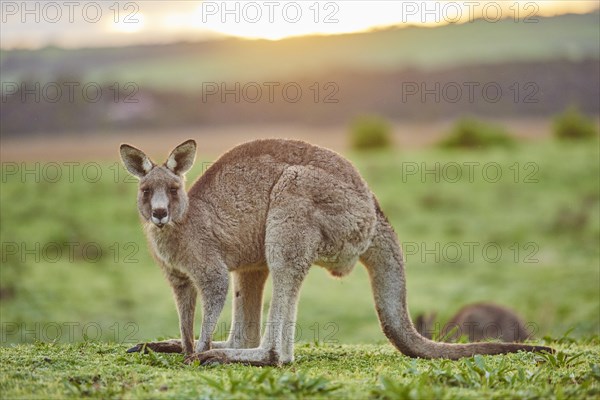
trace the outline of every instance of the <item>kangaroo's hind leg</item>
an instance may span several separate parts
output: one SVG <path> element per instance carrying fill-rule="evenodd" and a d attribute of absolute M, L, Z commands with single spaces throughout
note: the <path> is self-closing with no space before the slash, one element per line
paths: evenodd
<path fill-rule="evenodd" d="M 278 365 L 293 361 L 293 343 L 297 304 L 302 283 L 315 259 L 320 239 L 320 231 L 300 212 L 290 212 L 288 208 L 270 212 L 269 220 L 266 231 L 266 257 L 273 284 L 273 291 L 267 324 L 259 347 L 251 349 L 215 349 L 198 355 L 198 359 L 203 363 L 241 363 L 260 366 L 267 365 Z"/>
<path fill-rule="evenodd" d="M 279 259 L 269 264 L 273 285 L 273 295 L 271 301 L 268 319 L 265 331 L 259 347 L 250 349 L 214 349 L 198 355 L 197 359 L 203 363 L 241 363 L 258 366 L 277 365 L 293 361 L 293 339 L 295 324 L 296 305 L 298 300 L 301 285 L 311 264 L 307 262 L 292 263 Z"/>
<path fill-rule="evenodd" d="M 232 273 L 233 283 L 233 315 L 231 331 L 228 340 L 223 342 L 213 342 L 211 348 L 215 349 L 224 348 L 251 348 L 258 347 L 260 340 L 261 323 L 262 315 L 263 291 L 269 271 L 266 265 L 259 269 L 235 271 Z"/>

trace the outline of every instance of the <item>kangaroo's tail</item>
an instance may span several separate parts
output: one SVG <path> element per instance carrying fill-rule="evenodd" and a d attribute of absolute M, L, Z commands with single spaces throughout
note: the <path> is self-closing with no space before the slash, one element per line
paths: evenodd
<path fill-rule="evenodd" d="M 362 263 L 367 267 L 371 282 L 377 312 L 383 331 L 394 346 L 404 354 L 411 357 L 456 359 L 477 354 L 496 354 L 511 353 L 521 351 L 546 352 L 554 352 L 549 347 L 510 343 L 485 343 L 451 344 L 432 341 L 420 335 L 416 330 L 410 318 L 406 302 L 406 286 L 402 253 L 395 232 L 377 205 L 378 222 L 374 237 L 370 246 L 361 256 Z"/>

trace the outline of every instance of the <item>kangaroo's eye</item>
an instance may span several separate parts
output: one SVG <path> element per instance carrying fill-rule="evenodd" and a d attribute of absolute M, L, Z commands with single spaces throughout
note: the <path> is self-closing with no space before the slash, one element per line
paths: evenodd
<path fill-rule="evenodd" d="M 142 193 L 144 196 L 148 196 L 150 193 L 150 189 L 141 189 Z"/>
<path fill-rule="evenodd" d="M 172 195 L 176 195 L 178 193 L 178 189 L 176 188 L 172 188 L 171 187 L 170 192 Z"/>

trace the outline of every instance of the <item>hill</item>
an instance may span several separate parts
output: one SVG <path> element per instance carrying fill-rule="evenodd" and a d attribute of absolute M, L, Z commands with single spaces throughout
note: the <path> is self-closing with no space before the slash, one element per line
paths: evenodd
<path fill-rule="evenodd" d="M 599 13 L 542 18 L 532 24 L 507 20 L 491 23 L 480 20 L 473 23 L 432 28 L 410 27 L 334 36 L 292 38 L 279 41 L 228 39 L 206 42 L 112 48 L 19 50 L 5 51 L 0 54 L 2 73 L 2 107 L 0 114 L 3 136 L 51 132 L 118 131 L 126 129 L 152 129 L 156 130 L 223 125 L 270 125 L 274 124 L 345 125 L 358 114 L 376 113 L 396 121 L 448 120 L 468 114 L 497 118 L 548 117 L 573 104 L 590 114 L 597 114 L 600 107 L 600 40 L 597 24 Z"/>
<path fill-rule="evenodd" d="M 76 76 L 86 81 L 105 82 L 134 82 L 147 89 L 168 89 L 195 91 L 202 87 L 202 82 L 225 81 L 277 80 L 342 69 L 378 72 L 410 68 L 417 69 L 444 69 L 467 65 L 543 61 L 556 59 L 578 61 L 588 58 L 600 59 L 600 49 L 598 31 L 598 13 L 583 15 L 566 15 L 541 19 L 536 23 L 515 22 L 508 19 L 493 23 L 480 20 L 471 23 L 430 28 L 417 27 L 395 28 L 361 33 L 331 36 L 315 36 L 292 38 L 279 41 L 228 39 L 204 42 L 113 48 L 94 48 L 70 50 L 50 48 L 34 51 L 19 50 L 3 51 L 0 55 L 3 81 L 14 81 L 32 77 L 44 81 L 54 79 L 58 76 Z"/>

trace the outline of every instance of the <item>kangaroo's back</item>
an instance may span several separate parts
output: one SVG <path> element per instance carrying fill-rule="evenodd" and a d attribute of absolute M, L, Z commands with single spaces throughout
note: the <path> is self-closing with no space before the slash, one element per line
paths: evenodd
<path fill-rule="evenodd" d="M 268 193 L 280 176 L 285 168 L 296 165 L 313 167 L 320 172 L 335 175 L 338 181 L 344 181 L 353 183 L 362 190 L 368 189 L 357 171 L 351 163 L 333 151 L 298 140 L 278 139 L 263 139 L 245 143 L 237 146 L 227 152 L 211 165 L 189 190 L 189 197 L 206 198 L 208 194 L 219 193 L 220 186 L 225 183 L 234 184 L 234 188 L 245 188 L 253 193 L 258 193 L 264 190 Z"/>
<path fill-rule="evenodd" d="M 346 267 L 357 260 L 358 254 L 366 249 L 376 222 L 376 208 L 373 195 L 354 166 L 335 152 L 297 140 L 267 139 L 253 141 L 238 146 L 218 158 L 194 184 L 188 192 L 190 201 L 189 210 L 190 218 L 199 220 L 189 226 L 206 226 L 208 222 L 219 239 L 219 245 L 225 254 L 234 255 L 239 259 L 230 261 L 235 265 L 262 263 L 265 250 L 262 246 L 267 242 L 276 242 L 278 237 L 268 237 L 266 230 L 270 214 L 275 219 L 278 212 L 288 215 L 303 213 L 314 229 L 322 233 L 322 243 L 318 250 L 317 264 L 342 263 Z M 350 271 L 346 268 L 336 270 L 333 274 L 342 275 Z M 348 243 L 352 245 L 350 249 L 343 249 Z"/>
<path fill-rule="evenodd" d="M 530 338 L 523 321 L 515 312 L 507 308 L 495 304 L 485 303 L 478 303 L 463 307 L 447 324 L 448 327 L 458 327 L 462 334 L 468 336 L 470 341 L 481 341 L 489 338 L 498 339 L 504 342 L 521 342 Z M 452 337 L 460 335 L 458 333 Z"/>

